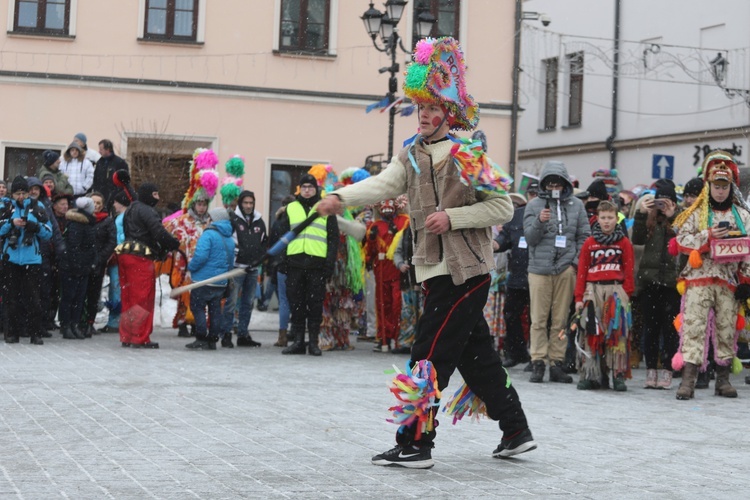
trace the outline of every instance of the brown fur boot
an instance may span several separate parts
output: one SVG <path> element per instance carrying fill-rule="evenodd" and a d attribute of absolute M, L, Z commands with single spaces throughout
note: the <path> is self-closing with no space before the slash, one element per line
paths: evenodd
<path fill-rule="evenodd" d="M 287 336 L 287 330 L 285 329 L 279 329 L 279 335 L 278 339 L 276 343 L 274 343 L 274 346 L 279 347 L 286 347 L 288 343 Z"/>
<path fill-rule="evenodd" d="M 688 400 L 694 397 L 694 389 L 698 372 L 698 366 L 694 364 L 686 362 L 684 365 L 682 372 L 682 376 L 680 385 L 676 393 L 676 399 L 681 400 Z"/>
<path fill-rule="evenodd" d="M 738 395 L 737 390 L 730 384 L 729 380 L 730 366 L 722 366 L 717 364 L 715 370 L 716 375 L 715 388 L 715 395 L 730 398 L 736 398 Z"/>

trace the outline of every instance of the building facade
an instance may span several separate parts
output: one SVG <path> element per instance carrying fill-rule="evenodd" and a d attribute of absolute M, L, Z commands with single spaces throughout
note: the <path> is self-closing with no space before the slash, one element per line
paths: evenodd
<path fill-rule="evenodd" d="M 258 207 L 267 217 L 310 165 L 329 162 L 337 172 L 351 166 L 364 166 L 366 158 L 385 160 L 388 134 L 388 112 L 364 112 L 368 105 L 382 100 L 388 89 L 388 75 L 377 70 L 390 65 L 390 57 L 374 48 L 360 18 L 370 3 L 363 0 L 138 0 L 113 2 L 97 0 L 1 0 L 0 19 L 8 27 L 0 36 L 0 169 L 4 179 L 36 173 L 44 149 L 64 150 L 78 131 L 87 134 L 90 149 L 105 137 L 113 141 L 116 153 L 132 164 L 135 183 L 148 177 L 160 183 L 170 201 L 178 201 L 187 185 L 186 164 L 196 146 L 214 148 L 223 163 L 235 153 L 246 158 L 245 188 L 255 191 Z M 405 49 L 414 43 L 414 23 L 422 9 L 428 9 L 438 19 L 432 35 L 454 35 L 463 43 L 468 63 L 468 88 L 481 106 L 480 128 L 488 135 L 490 154 L 499 160 L 507 158 L 509 146 L 514 3 L 488 0 L 411 0 L 398 26 Z M 394 148 L 416 132 L 416 115 L 405 117 L 395 117 Z M 399 51 L 399 91 L 403 72 L 408 56 Z"/>
<path fill-rule="evenodd" d="M 748 135 L 750 128 L 750 42 L 744 24 L 750 16 L 750 4 L 739 0 L 719 0 L 711 2 L 670 0 L 651 2 L 644 0 L 574 0 L 563 2 L 551 0 L 526 0 L 523 10 L 545 13 L 551 21 L 548 28 L 526 20 L 521 33 L 521 62 L 520 106 L 525 109 L 519 121 L 519 171 L 537 172 L 546 160 L 561 159 L 585 190 L 595 170 L 616 168 L 626 190 L 637 184 L 649 185 L 658 177 L 671 177 L 680 185 L 695 176 L 707 152 L 718 147 L 734 153 L 741 167 L 748 163 Z"/>

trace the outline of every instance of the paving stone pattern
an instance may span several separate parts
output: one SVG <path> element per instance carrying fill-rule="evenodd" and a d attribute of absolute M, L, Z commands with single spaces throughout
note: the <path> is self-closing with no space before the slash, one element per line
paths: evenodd
<path fill-rule="evenodd" d="M 58 333 L 43 346 L 0 343 L 0 498 L 158 499 L 281 498 L 552 498 L 712 498 L 745 497 L 750 443 L 747 436 L 750 387 L 742 383 L 747 372 L 732 379 L 741 394 L 735 401 L 713 396 L 713 389 L 696 391 L 695 401 L 676 402 L 673 391 L 643 390 L 644 369 L 635 370 L 627 393 L 577 391 L 574 384 L 530 384 L 520 365 L 510 371 L 526 410 L 539 449 L 510 461 L 490 457 L 501 436 L 494 421 L 460 422 L 454 427 L 443 417 L 433 457 L 437 465 L 428 471 L 372 466 L 369 457 L 392 446 L 395 426 L 386 422 L 388 407 L 394 402 L 385 385 L 390 377 L 382 372 L 394 364 L 402 368 L 407 356 L 372 353 L 372 343 L 359 343 L 353 352 L 327 352 L 321 357 L 283 356 L 273 347 L 275 314 L 254 312 L 253 337 L 263 342 L 262 348 L 221 349 L 213 352 L 189 352 L 173 330 L 158 329 L 152 339 L 161 342 L 160 350 L 122 349 L 117 335 L 105 334 L 83 341 L 62 340 Z M 452 393 L 461 382 L 455 375 L 447 392 Z"/>

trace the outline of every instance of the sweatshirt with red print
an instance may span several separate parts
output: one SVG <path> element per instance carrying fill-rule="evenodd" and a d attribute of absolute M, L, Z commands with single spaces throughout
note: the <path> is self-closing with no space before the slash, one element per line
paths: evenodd
<path fill-rule="evenodd" d="M 590 236 L 585 241 L 580 253 L 577 278 L 575 290 L 575 302 L 582 302 L 587 282 L 617 281 L 622 282 L 623 289 L 630 297 L 634 290 L 634 262 L 633 247 L 628 238 L 624 237 L 612 243 L 604 244 L 597 242 L 594 237 Z"/>

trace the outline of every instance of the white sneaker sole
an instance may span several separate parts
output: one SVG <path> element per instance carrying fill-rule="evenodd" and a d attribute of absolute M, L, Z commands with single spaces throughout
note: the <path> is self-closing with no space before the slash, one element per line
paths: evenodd
<path fill-rule="evenodd" d="M 492 453 L 494 458 L 508 458 L 530 451 L 537 449 L 537 444 L 532 440 L 523 444 L 512 450 L 505 449 L 500 452 L 496 454 Z"/>
<path fill-rule="evenodd" d="M 420 461 L 408 462 L 393 462 L 385 459 L 375 460 L 374 459 L 371 461 L 373 465 L 386 466 L 394 465 L 406 468 L 415 469 L 427 469 L 433 467 L 434 463 L 433 459 L 424 460 Z"/>

